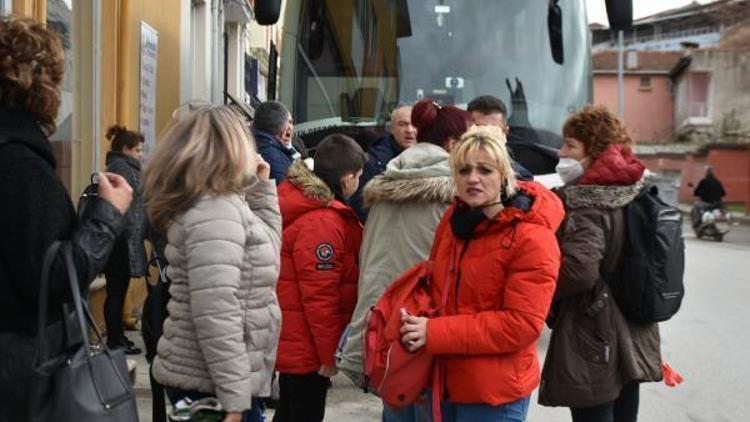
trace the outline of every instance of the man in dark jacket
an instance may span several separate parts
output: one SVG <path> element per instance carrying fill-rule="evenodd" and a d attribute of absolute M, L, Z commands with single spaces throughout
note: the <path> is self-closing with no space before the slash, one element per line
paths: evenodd
<path fill-rule="evenodd" d="M 406 149 L 416 144 L 417 129 L 411 124 L 411 113 L 412 107 L 407 105 L 396 108 L 392 113 L 389 131 L 386 135 L 374 142 L 368 150 L 369 159 L 360 177 L 358 190 L 350 200 L 350 204 L 357 214 L 360 220 L 364 223 L 367 218 L 367 211 L 363 205 L 362 191 L 365 185 L 374 177 L 384 172 L 389 161 L 397 156 Z"/>
<path fill-rule="evenodd" d="M 510 130 L 507 119 L 507 109 L 503 101 L 496 97 L 489 95 L 483 95 L 472 100 L 467 107 L 467 111 L 471 113 L 473 123 L 478 126 L 496 126 L 502 129 L 507 136 Z M 533 174 L 523 166 L 514 160 L 511 163 L 517 178 L 521 180 L 533 180 Z"/>
<path fill-rule="evenodd" d="M 708 166 L 706 169 L 705 177 L 700 182 L 694 191 L 694 195 L 700 198 L 704 202 L 708 204 L 720 204 L 726 193 L 721 182 L 716 178 L 712 167 Z"/>
<path fill-rule="evenodd" d="M 292 117 L 288 110 L 282 103 L 274 101 L 268 101 L 263 103 L 256 109 L 252 127 L 252 131 L 256 141 L 258 152 L 270 166 L 271 170 L 270 176 L 278 185 L 285 179 L 287 170 L 294 160 L 300 158 L 300 154 L 295 149 L 292 144 Z"/>

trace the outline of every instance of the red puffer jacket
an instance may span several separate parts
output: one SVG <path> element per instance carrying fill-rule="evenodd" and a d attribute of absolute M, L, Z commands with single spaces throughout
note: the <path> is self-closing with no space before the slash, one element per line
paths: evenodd
<path fill-rule="evenodd" d="M 433 300 L 439 303 L 445 278 L 451 278 L 445 315 L 429 320 L 427 327 L 427 351 L 438 356 L 444 365 L 445 397 L 456 403 L 482 403 L 497 405 L 508 403 L 530 395 L 539 383 L 540 375 L 536 346 L 555 290 L 560 261 L 560 254 L 555 233 L 564 216 L 563 206 L 555 194 L 536 182 L 519 182 L 520 196 L 493 219 L 484 221 L 474 230 L 474 238 L 468 241 L 457 239 L 452 232 L 450 220 L 457 207 L 466 206 L 461 203 L 455 204 L 447 211 L 438 228 L 431 253 L 434 264 Z"/>
<path fill-rule="evenodd" d="M 282 325 L 276 367 L 281 373 L 302 374 L 318 371 L 322 365 L 335 365 L 334 355 L 341 335 L 353 312 L 356 303 L 359 268 L 357 264 L 362 234 L 362 227 L 352 209 L 334 198 L 333 193 L 324 182 L 307 169 L 301 160 L 290 167 L 286 181 L 277 187 L 283 223 L 280 277 L 277 286 L 278 299 L 282 310 Z"/>

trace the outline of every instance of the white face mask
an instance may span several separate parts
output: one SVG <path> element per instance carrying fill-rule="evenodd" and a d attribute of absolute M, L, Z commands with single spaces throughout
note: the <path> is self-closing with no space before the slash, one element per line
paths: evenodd
<path fill-rule="evenodd" d="M 584 168 L 582 163 L 574 159 L 568 158 L 560 158 L 556 168 L 557 173 L 565 184 L 573 182 L 582 176 L 584 172 Z"/>

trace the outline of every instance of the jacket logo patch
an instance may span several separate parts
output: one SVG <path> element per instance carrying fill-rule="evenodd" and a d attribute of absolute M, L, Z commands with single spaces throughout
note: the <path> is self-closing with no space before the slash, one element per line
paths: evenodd
<path fill-rule="evenodd" d="M 328 243 L 320 243 L 316 248 L 315 254 L 317 259 L 320 263 L 324 263 L 329 262 L 333 259 L 335 251 L 332 245 Z"/>

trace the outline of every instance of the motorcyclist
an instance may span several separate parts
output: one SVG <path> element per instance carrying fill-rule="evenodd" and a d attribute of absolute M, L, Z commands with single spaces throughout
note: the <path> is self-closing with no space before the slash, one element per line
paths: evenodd
<path fill-rule="evenodd" d="M 720 207 L 722 203 L 722 199 L 726 194 L 726 193 L 722 184 L 715 175 L 712 167 L 707 166 L 705 176 L 694 190 L 694 195 L 700 198 L 702 202 L 716 207 Z"/>
<path fill-rule="evenodd" d="M 698 184 L 694 191 L 694 196 L 699 198 L 694 205 L 691 214 L 692 225 L 699 237 L 704 233 L 707 224 L 713 224 L 715 220 L 705 221 L 704 216 L 706 212 L 718 209 L 723 211 L 723 198 L 726 194 L 725 190 L 722 184 L 715 175 L 712 167 L 707 166 L 705 176 Z"/>

